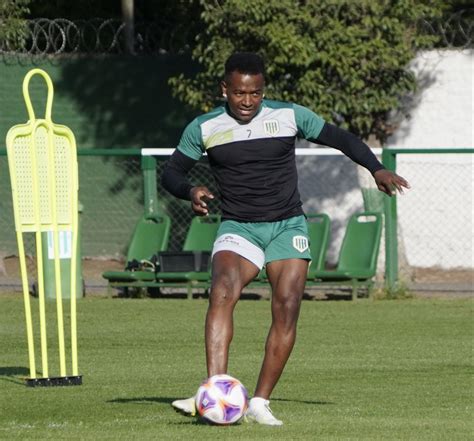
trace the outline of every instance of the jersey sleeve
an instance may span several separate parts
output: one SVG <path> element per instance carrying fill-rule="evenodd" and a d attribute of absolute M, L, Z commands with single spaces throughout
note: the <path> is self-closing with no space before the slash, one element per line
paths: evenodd
<path fill-rule="evenodd" d="M 194 119 L 185 129 L 178 144 L 177 148 L 180 152 L 189 157 L 195 160 L 199 160 L 203 154 L 204 149 L 203 145 L 200 125 L 197 119 Z"/>
<path fill-rule="evenodd" d="M 294 103 L 295 118 L 298 131 L 298 137 L 303 138 L 310 141 L 313 141 L 317 139 L 325 123 L 324 119 L 309 109 L 303 106 Z"/>

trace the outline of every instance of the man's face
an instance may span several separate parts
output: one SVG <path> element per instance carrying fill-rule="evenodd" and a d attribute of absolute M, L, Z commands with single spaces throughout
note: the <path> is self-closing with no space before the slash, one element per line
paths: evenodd
<path fill-rule="evenodd" d="M 255 116 L 259 109 L 263 97 L 264 79 L 262 74 L 253 75 L 251 74 L 244 74 L 237 72 L 233 72 L 221 83 L 222 93 L 227 96 L 228 104 L 230 110 L 233 116 L 238 120 L 242 122 L 249 122 Z"/>

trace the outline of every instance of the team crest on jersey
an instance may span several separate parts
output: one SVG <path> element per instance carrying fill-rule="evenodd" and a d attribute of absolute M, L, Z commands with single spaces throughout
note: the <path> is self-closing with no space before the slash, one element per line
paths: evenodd
<path fill-rule="evenodd" d="M 279 122 L 276 120 L 265 120 L 267 121 L 263 121 L 264 129 L 265 134 L 272 136 L 276 135 L 280 131 Z"/>
<path fill-rule="evenodd" d="M 294 236 L 293 239 L 293 247 L 297 250 L 302 253 L 308 249 L 308 239 L 304 236 Z"/>

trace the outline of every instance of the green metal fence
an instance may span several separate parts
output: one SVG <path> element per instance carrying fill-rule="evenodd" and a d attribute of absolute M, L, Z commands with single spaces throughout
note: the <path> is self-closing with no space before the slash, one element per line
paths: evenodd
<path fill-rule="evenodd" d="M 389 148 L 383 150 L 382 156 L 385 167 L 402 175 L 408 174 L 421 175 L 427 180 L 417 203 L 413 203 L 403 212 L 404 219 L 413 219 L 413 230 L 421 231 L 426 230 L 425 237 L 432 235 L 433 240 L 442 241 L 449 246 L 438 246 L 437 253 L 456 255 L 457 259 L 444 255 L 435 262 L 434 268 L 441 270 L 446 267 L 454 269 L 465 268 L 472 273 L 473 267 L 473 208 L 474 176 L 473 172 L 474 160 L 474 148 L 447 148 L 427 149 Z M 399 233 L 400 218 L 399 209 L 400 197 L 385 197 L 384 203 L 385 215 L 385 280 L 388 287 L 395 288 L 401 272 L 399 255 L 401 244 L 408 239 Z M 430 253 L 428 240 L 418 246 L 424 246 L 425 255 Z M 415 186 L 411 191 L 420 193 L 420 189 Z M 413 239 L 410 244 L 413 248 L 417 243 Z M 429 222 L 422 222 L 425 217 L 429 218 Z M 469 274 L 464 280 L 469 284 Z M 406 166 L 400 171 L 401 162 Z M 430 217 L 429 208 L 435 215 Z M 426 228 L 426 223 L 430 223 L 430 229 Z M 427 266 L 425 258 L 422 266 Z M 408 209 L 416 211 L 409 214 Z M 473 280 L 471 275 L 471 290 Z"/>
<path fill-rule="evenodd" d="M 82 248 L 82 256 L 93 258 L 122 258 L 126 253 L 126 248 L 135 223 L 144 211 L 167 212 L 173 219 L 173 232 L 170 245 L 171 249 L 175 250 L 181 247 L 185 232 L 192 216 L 188 202 L 178 200 L 166 193 L 160 192 L 160 199 L 157 194 L 162 167 L 165 159 L 156 161 L 153 157 L 141 156 L 141 149 L 83 149 L 78 151 L 79 173 L 79 197 L 82 208 L 80 220 L 83 233 Z M 0 252 L 3 256 L 16 254 L 16 239 L 14 228 L 11 193 L 6 156 L 0 153 L 0 190 L 1 194 L 0 207 Z M 201 182 L 216 191 L 213 179 L 204 162 L 195 167 L 191 174 L 191 179 Z"/>
<path fill-rule="evenodd" d="M 385 166 L 407 178 L 414 185 L 407 195 L 393 198 L 381 197 L 375 189 L 361 188 L 358 167 L 343 155 L 336 155 L 297 156 L 297 163 L 300 180 L 300 191 L 305 212 L 326 212 L 332 220 L 331 247 L 328 256 L 329 263 L 335 263 L 347 220 L 352 213 L 362 210 L 369 205 L 385 210 L 385 251 L 380 255 L 379 280 L 384 276 L 388 287 L 395 287 L 399 279 L 411 281 L 417 268 L 428 268 L 434 271 L 456 270 L 460 268 L 466 271 L 472 270 L 472 235 L 473 149 L 384 149 L 382 154 Z M 141 149 L 79 149 L 79 196 L 83 209 L 80 215 L 82 235 L 82 256 L 87 259 L 106 260 L 123 260 L 135 224 L 143 212 L 163 212 L 169 214 L 172 220 L 170 250 L 180 250 L 186 231 L 193 215 L 188 201 L 178 200 L 161 189 L 159 181 L 166 156 L 142 156 Z M 1 260 L 17 254 L 7 161 L 4 150 L 0 150 L 0 284 L 20 284 L 19 275 L 1 267 Z M 192 171 L 190 178 L 196 184 L 207 185 L 213 192 L 217 191 L 206 160 L 204 158 Z M 34 254 L 34 237 L 26 240 L 27 253 Z M 218 212 L 218 201 L 212 201 L 211 211 Z M 31 272 L 34 272 L 34 259 L 30 259 Z"/>

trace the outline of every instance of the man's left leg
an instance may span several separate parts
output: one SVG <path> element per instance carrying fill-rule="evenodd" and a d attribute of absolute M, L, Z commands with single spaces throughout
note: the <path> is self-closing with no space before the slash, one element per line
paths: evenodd
<path fill-rule="evenodd" d="M 271 262 L 267 266 L 267 274 L 272 287 L 272 324 L 266 341 L 265 354 L 254 397 L 251 401 L 248 416 L 260 423 L 281 426 L 282 422 L 273 417 L 268 405 L 270 396 L 281 375 L 295 343 L 297 323 L 307 275 L 308 261 L 303 259 L 285 259 Z"/>

